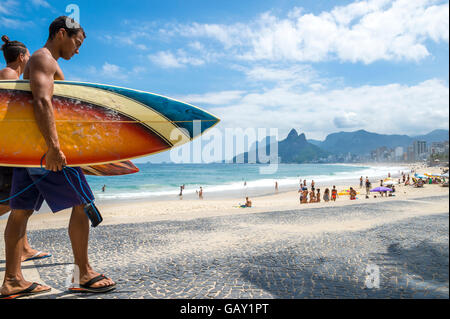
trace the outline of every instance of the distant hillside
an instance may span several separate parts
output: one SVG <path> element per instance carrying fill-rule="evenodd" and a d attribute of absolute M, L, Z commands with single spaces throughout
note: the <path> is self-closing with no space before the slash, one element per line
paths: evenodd
<path fill-rule="evenodd" d="M 389 148 L 393 148 L 400 146 L 405 148 L 412 144 L 416 140 L 422 140 L 428 143 L 448 140 L 448 130 L 436 130 L 424 135 L 412 137 L 405 135 L 390 135 L 373 133 L 362 130 L 351 132 L 342 132 L 329 134 L 323 142 L 314 140 L 309 142 L 314 144 L 324 150 L 334 154 L 345 154 L 349 153 L 362 155 L 367 154 L 371 151 L 379 147 L 385 146 Z"/>
<path fill-rule="evenodd" d="M 425 135 L 423 135 L 412 137 L 412 140 L 420 140 L 425 141 L 428 143 L 437 142 L 441 142 L 449 140 L 449 131 L 447 130 L 437 129 Z"/>
<path fill-rule="evenodd" d="M 301 163 L 317 161 L 321 158 L 327 157 L 329 153 L 310 143 L 306 139 L 305 134 L 298 134 L 296 130 L 292 129 L 286 138 L 278 143 L 278 155 L 282 163 Z M 257 143 L 254 149 L 258 150 L 258 149 L 265 146 L 265 154 L 269 154 L 270 148 L 273 145 L 268 145 L 266 139 L 261 143 Z M 248 152 L 236 156 L 233 160 L 235 163 L 239 158 L 243 158 L 244 163 L 248 163 Z"/>

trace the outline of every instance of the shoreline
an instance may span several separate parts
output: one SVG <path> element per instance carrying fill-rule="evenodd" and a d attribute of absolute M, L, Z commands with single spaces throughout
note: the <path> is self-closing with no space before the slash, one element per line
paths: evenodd
<path fill-rule="evenodd" d="M 369 199 L 365 199 L 365 188 L 359 188 L 359 184 L 354 180 L 352 184 L 326 183 L 329 185 L 317 185 L 323 195 L 324 186 L 336 185 L 339 191 L 342 186 L 351 187 L 360 192 L 356 200 L 350 200 L 348 196 L 339 196 L 336 201 L 303 204 L 299 204 L 299 195 L 296 187 L 290 188 L 281 187 L 279 191 L 261 192 L 249 196 L 253 204 L 252 208 L 239 208 L 238 206 L 244 203 L 244 198 L 235 194 L 227 197 L 216 197 L 210 196 L 206 193 L 203 200 L 198 199 L 194 196 L 167 200 L 144 199 L 115 202 L 111 201 L 95 201 L 104 219 L 102 225 L 107 225 L 156 221 L 177 220 L 187 220 L 206 217 L 231 215 L 236 214 L 249 214 L 291 210 L 299 210 L 315 208 L 348 206 L 349 205 L 359 205 L 367 203 L 382 203 L 387 201 L 412 200 L 424 197 L 440 196 L 449 194 L 449 189 L 441 187 L 437 184 L 427 184 L 422 188 L 415 188 L 411 186 L 397 185 L 395 196 L 391 197 L 381 197 L 377 194 L 371 194 Z M 54 213 L 42 211 L 32 216 L 28 225 L 29 230 L 64 228 L 68 226 L 70 215 L 70 209 L 53 214 Z M 434 173 L 440 168 L 426 168 L 418 171 L 419 173 L 428 172 Z M 6 219 L 0 219 L 0 228 L 6 227 Z M 373 188 L 377 186 L 377 182 L 372 181 Z"/>
<path fill-rule="evenodd" d="M 322 165 L 335 165 L 361 167 L 365 167 L 369 169 L 381 167 L 385 168 L 386 172 L 376 175 L 364 174 L 368 172 L 359 171 L 352 177 L 341 177 L 332 175 L 324 177 L 313 177 L 309 175 L 302 177 L 293 177 L 267 178 L 274 182 L 278 181 L 280 191 L 289 191 L 298 190 L 299 180 L 307 179 L 309 185 L 312 178 L 318 187 L 324 187 L 330 185 L 342 186 L 355 184 L 355 179 L 359 179 L 360 174 L 363 173 L 363 178 L 369 175 L 369 179 L 372 181 L 380 177 L 385 178 L 389 167 L 395 170 L 391 171 L 393 177 L 399 177 L 401 169 L 405 172 L 410 171 L 412 166 L 417 167 L 420 163 L 409 165 L 398 165 L 399 163 L 353 163 L 349 164 L 343 163 L 328 163 Z M 211 199 L 223 199 L 241 197 L 245 198 L 247 194 L 252 197 L 272 194 L 274 190 L 274 185 L 258 185 L 258 181 L 264 180 L 264 178 L 257 180 L 247 180 L 247 187 L 243 187 L 243 181 L 233 181 L 218 185 L 203 185 L 203 194 Z M 104 204 L 141 201 L 141 202 L 152 201 L 168 201 L 179 200 L 179 189 L 174 188 L 173 191 L 163 191 L 166 192 L 172 192 L 171 194 L 155 195 L 151 194 L 144 197 L 133 197 L 133 192 L 126 197 L 119 197 L 122 195 L 112 193 L 112 195 L 106 194 L 106 196 L 119 196 L 115 198 L 101 198 L 103 194 L 100 192 L 94 192 L 96 198 L 96 202 Z M 186 188 L 183 195 L 183 199 L 197 199 L 196 191 L 200 185 L 198 187 Z M 235 184 L 242 184 L 242 187 L 236 188 Z M 289 184 L 282 184 L 287 180 Z M 234 188 L 227 188 L 234 185 Z M 294 178 L 297 181 L 293 182 Z"/>

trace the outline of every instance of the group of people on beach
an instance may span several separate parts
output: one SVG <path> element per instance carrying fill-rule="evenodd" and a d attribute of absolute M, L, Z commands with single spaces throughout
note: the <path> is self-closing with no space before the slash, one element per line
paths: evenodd
<path fill-rule="evenodd" d="M 81 169 L 66 167 L 66 158 L 61 148 L 55 124 L 52 101 L 55 80 L 66 80 L 58 63 L 58 59 L 70 60 L 74 55 L 79 53 L 80 48 L 86 38 L 86 33 L 78 23 L 69 17 L 60 16 L 50 24 L 48 39 L 44 46 L 31 55 L 26 46 L 18 41 L 12 41 L 6 36 L 2 36 L 3 44 L 1 48 L 6 62 L 6 67 L 0 71 L 0 80 L 16 81 L 23 75 L 23 79 L 30 81 L 34 114 L 37 125 L 48 147 L 45 157 L 45 168 L 16 168 L 0 167 L 1 184 L 0 189 L 0 215 L 10 212 L 4 235 L 6 262 L 4 281 L 0 289 L 0 299 L 13 299 L 48 292 L 52 289 L 42 284 L 29 282 L 23 277 L 21 265 L 22 261 L 48 258 L 52 255 L 31 248 L 26 235 L 27 223 L 33 212 L 39 210 L 44 200 L 54 213 L 67 209 L 72 208 L 69 226 L 69 235 L 72 246 L 75 267 L 77 268 L 78 278 L 73 277 L 73 285 L 67 289 L 74 292 L 104 293 L 115 289 L 116 283 L 109 278 L 95 271 L 91 266 L 88 259 L 89 221 L 85 208 L 92 207 L 94 197 Z"/>
<path fill-rule="evenodd" d="M 311 190 L 308 190 L 307 181 L 303 180 L 300 185 L 298 192 L 300 194 L 299 198 L 300 204 L 313 203 L 317 203 L 321 202 L 321 194 L 320 189 L 315 190 L 315 183 L 313 179 L 311 182 Z M 326 188 L 323 194 L 323 200 L 326 202 L 335 201 L 338 196 L 338 192 L 335 185 L 332 189 Z"/>

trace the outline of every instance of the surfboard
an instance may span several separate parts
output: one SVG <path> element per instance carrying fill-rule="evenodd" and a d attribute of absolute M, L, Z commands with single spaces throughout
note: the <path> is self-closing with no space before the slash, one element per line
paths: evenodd
<path fill-rule="evenodd" d="M 91 166 L 82 166 L 81 169 L 85 175 L 102 176 L 116 176 L 133 174 L 139 172 L 139 168 L 134 165 L 131 161 L 126 161 L 122 162 L 114 163 L 95 165 Z"/>
<path fill-rule="evenodd" d="M 190 104 L 157 94 L 125 88 L 101 84 L 79 82 L 55 81 L 54 88 L 53 105 L 57 132 L 62 150 L 66 156 L 68 166 L 90 166 L 121 162 L 162 152 L 191 141 L 216 125 L 221 120 L 208 112 Z M 0 81 L 0 165 L 15 167 L 39 167 L 41 159 L 48 149 L 39 130 L 33 113 L 32 98 L 29 81 Z"/>

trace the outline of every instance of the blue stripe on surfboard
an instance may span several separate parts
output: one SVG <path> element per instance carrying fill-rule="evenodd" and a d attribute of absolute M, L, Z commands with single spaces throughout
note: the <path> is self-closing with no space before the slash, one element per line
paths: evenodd
<path fill-rule="evenodd" d="M 174 122 L 175 125 L 188 131 L 191 138 L 193 138 L 201 134 L 194 135 L 193 128 L 194 125 L 193 120 L 201 120 L 201 133 L 213 126 L 217 123 L 218 119 L 215 117 L 197 108 L 187 104 L 150 93 L 143 92 L 122 88 L 90 83 L 62 82 L 57 81 L 58 84 L 74 85 L 92 87 L 116 93 L 132 99 L 150 107 L 170 120 Z"/>

